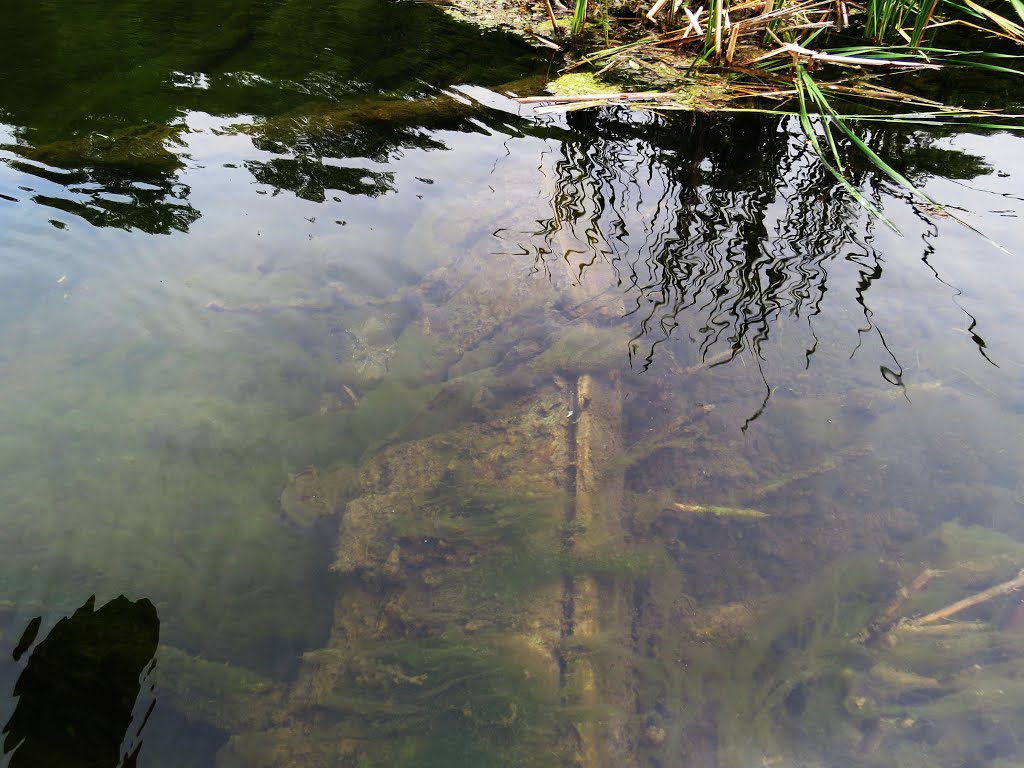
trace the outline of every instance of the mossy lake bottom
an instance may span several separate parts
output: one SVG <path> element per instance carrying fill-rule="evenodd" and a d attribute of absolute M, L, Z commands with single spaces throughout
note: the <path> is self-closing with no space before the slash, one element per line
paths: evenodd
<path fill-rule="evenodd" d="M 872 127 L 870 142 L 937 199 L 954 202 L 985 238 L 912 202 L 866 169 L 857 182 L 902 232 L 871 220 L 808 155 L 797 125 L 784 118 L 654 115 L 613 107 L 594 112 L 538 115 L 510 100 L 553 66 L 517 41 L 454 24 L 433 7 L 389 3 L 223 2 L 211 4 L 16 4 L 6 32 L 0 94 L 0 629 L 7 765 L 298 766 L 993 766 L 1024 765 L 1024 618 L 1018 574 L 1024 566 L 1024 321 L 1019 220 L 1024 207 L 1019 137 Z"/>

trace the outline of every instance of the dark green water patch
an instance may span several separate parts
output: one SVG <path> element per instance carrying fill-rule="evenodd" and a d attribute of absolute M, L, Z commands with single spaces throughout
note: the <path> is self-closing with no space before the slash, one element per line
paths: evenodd
<path fill-rule="evenodd" d="M 258 2 L 148 3 L 123 0 L 112 3 L 76 2 L 31 3 L 18 1 L 7 5 L 0 45 L 5 52 L 0 68 L 5 85 L 2 108 L 8 121 L 20 127 L 34 146 L 148 124 L 169 125 L 184 112 L 196 110 L 218 115 L 274 115 L 307 103 L 345 99 L 358 95 L 389 94 L 398 98 L 420 94 L 425 88 L 458 82 L 501 83 L 537 71 L 538 56 L 521 43 L 498 33 L 481 33 L 459 25 L 432 8 L 420 5 L 358 0 L 311 4 L 303 0 L 262 0 Z"/>
<path fill-rule="evenodd" d="M 0 148 L 28 161 L 6 160 L 27 174 L 44 177 L 60 186 L 52 191 L 32 185 L 24 189 L 35 202 L 82 218 L 92 224 L 161 233 L 187 229 L 202 214 L 188 204 L 189 188 L 178 181 L 188 163 L 187 116 L 194 113 L 272 123 L 257 144 L 278 155 L 287 151 L 295 156 L 247 163 L 257 182 L 322 201 L 326 190 L 344 194 L 381 194 L 394 189 L 388 173 L 360 168 L 331 168 L 321 163 L 322 156 L 385 159 L 402 147 L 430 144 L 418 126 L 439 120 L 413 112 L 403 120 L 373 118 L 376 111 L 397 110 L 456 82 L 495 85 L 537 74 L 544 63 L 524 44 L 498 32 L 483 33 L 453 21 L 434 8 L 416 4 L 358 0 L 311 5 L 307 2 L 228 2 L 183 4 L 119 2 L 111 4 L 60 2 L 40 4 L 17 2 L 6 9 L 6 22 L 0 34 L 0 79 L 5 83 L 0 110 L 13 135 Z M 364 105 L 316 130 L 324 112 L 336 114 L 342 104 Z M 465 110 L 454 109 L 444 123 L 467 127 Z M 62 173 L 69 169 L 82 178 L 77 182 Z M 459 104 L 446 98 L 441 109 Z"/>

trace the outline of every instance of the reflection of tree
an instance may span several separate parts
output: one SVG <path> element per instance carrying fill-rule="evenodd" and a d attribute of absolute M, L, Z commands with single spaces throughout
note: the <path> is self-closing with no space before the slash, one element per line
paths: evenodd
<path fill-rule="evenodd" d="M 64 196 L 33 194 L 33 202 L 78 216 L 95 226 L 136 229 L 153 234 L 164 234 L 175 230 L 185 231 L 201 214 L 187 202 L 189 187 L 175 182 L 174 178 L 157 179 L 155 183 L 144 183 L 124 177 L 122 172 L 99 168 L 94 168 L 59 177 L 67 184 Z M 38 177 L 46 178 L 54 175 L 45 169 L 22 163 L 11 163 L 16 167 Z"/>
<path fill-rule="evenodd" d="M 393 189 L 393 173 L 372 171 L 356 168 L 344 168 L 329 164 L 318 158 L 298 156 L 271 160 L 266 162 L 251 161 L 245 164 L 258 182 L 277 188 L 293 190 L 298 197 L 315 202 L 324 202 L 327 191 L 337 191 L 349 194 L 360 194 L 377 197 Z"/>
<path fill-rule="evenodd" d="M 159 126 L 149 125 L 116 132 L 109 136 L 68 139 L 38 146 L 19 146 L 11 148 L 23 159 L 10 159 L 7 164 L 23 173 L 48 183 L 58 194 L 45 194 L 31 188 L 34 202 L 79 216 L 93 225 L 142 230 L 149 233 L 165 233 L 175 230 L 185 231 L 201 214 L 188 203 L 189 187 L 177 182 L 177 172 L 185 166 L 181 158 L 173 149 L 180 144 L 181 126 Z"/>
<path fill-rule="evenodd" d="M 5 4 L 5 22 L 0 28 L 0 79 L 4 84 L 0 107 L 6 121 L 19 127 L 27 144 L 38 145 L 83 136 L 108 136 L 129 126 L 170 125 L 185 111 L 200 111 L 216 115 L 275 116 L 309 104 L 341 101 L 354 97 L 390 95 L 401 98 L 423 94 L 426 83 L 438 85 L 465 81 L 494 86 L 535 71 L 541 57 L 522 42 L 496 32 L 481 33 L 423 5 L 364 0 L 320 4 L 313 10 L 307 0 L 268 0 L 258 3 L 240 3 L 236 0 L 172 3 L 162 0 L 59 0 L 43 3 L 14 0 Z M 194 87 L 200 74 L 205 87 Z"/>
<path fill-rule="evenodd" d="M 218 116 L 252 115 L 255 119 L 254 142 L 275 143 L 275 151 L 296 156 L 250 166 L 261 180 L 313 200 L 322 200 L 324 188 L 377 196 L 391 188 L 389 175 L 369 170 L 342 171 L 322 159 L 386 159 L 402 148 L 435 144 L 419 127 L 439 117 L 415 116 L 417 100 L 435 86 L 467 81 L 492 86 L 535 72 L 542 59 L 524 43 L 494 31 L 483 34 L 423 5 L 366 0 L 320 5 L 313 20 L 305 0 L 272 0 L 255 4 L 224 0 L 173 5 L 132 0 L 32 3 L 16 0 L 5 9 L 5 24 L 0 25 L 0 47 L 6 52 L 0 64 L 0 113 L 17 140 L 1 146 L 20 170 L 66 187 L 33 197 L 34 201 L 78 215 L 95 225 L 135 228 L 152 233 L 186 229 L 201 214 L 187 203 L 188 188 L 180 185 L 182 114 L 195 111 Z M 461 111 L 449 123 L 457 130 L 472 130 Z M 321 120 L 342 110 L 346 119 Z"/>
<path fill-rule="evenodd" d="M 862 307 L 867 326 L 886 345 L 866 303 L 867 290 L 882 276 L 882 259 L 872 243 L 873 224 L 804 150 L 799 134 L 784 122 L 753 117 L 696 116 L 670 121 L 654 117 L 625 119 L 613 110 L 591 115 L 573 113 L 559 147 L 560 157 L 552 163 L 551 218 L 540 221 L 538 230 L 527 234 L 527 247 L 540 262 L 562 257 L 584 267 L 595 259 L 611 259 L 624 283 L 630 285 L 629 313 L 638 323 L 632 352 L 639 367 L 649 366 L 658 345 L 684 324 L 705 357 L 714 349 L 736 352 L 748 347 L 758 354 L 770 335 L 773 321 L 785 314 L 805 318 L 813 333 L 812 319 L 821 312 L 831 266 L 837 262 L 857 264 L 860 274 L 853 297 Z M 867 139 L 913 173 L 919 161 L 922 175 L 950 165 L 958 176 L 971 176 L 984 169 L 973 156 L 931 147 L 927 135 L 888 128 L 872 130 Z M 870 172 L 862 171 L 859 181 L 877 197 L 879 190 Z M 882 373 L 896 384 L 899 380 L 899 364 L 894 360 Z"/>
<path fill-rule="evenodd" d="M 146 719 L 142 719 L 132 740 L 138 745 L 120 755 L 140 689 L 140 676 L 153 660 L 159 637 L 159 621 L 153 604 L 145 598 L 133 603 L 122 595 L 96 610 L 93 596 L 70 617 L 62 618 L 32 653 L 13 690 L 19 701 L 4 729 L 4 753 L 12 753 L 8 764 L 12 768 L 110 768 L 135 765 L 141 744 L 138 738 Z M 26 631 L 26 636 L 39 627 L 34 621 Z M 21 652 L 31 641 L 31 637 L 18 645 Z"/>
<path fill-rule="evenodd" d="M 514 118 L 463 98 L 457 99 L 442 91 L 417 100 L 368 100 L 319 106 L 314 109 L 284 114 L 238 130 L 251 136 L 256 148 L 282 156 L 271 160 L 250 162 L 245 165 L 260 182 L 291 191 L 301 198 L 322 203 L 328 190 L 376 197 L 394 190 L 394 173 L 354 167 L 342 167 L 335 161 L 388 163 L 407 149 L 436 150 L 448 148 L 437 136 L 436 131 L 479 131 L 482 124 L 500 132 L 509 130 L 509 122 L 516 124 L 513 130 L 536 134 L 542 129 L 526 120 Z"/>

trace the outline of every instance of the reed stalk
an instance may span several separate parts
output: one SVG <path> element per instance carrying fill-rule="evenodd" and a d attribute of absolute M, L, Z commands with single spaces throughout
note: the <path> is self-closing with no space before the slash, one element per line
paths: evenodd
<path fill-rule="evenodd" d="M 585 26 L 588 10 L 588 0 L 576 0 L 570 29 L 573 36 L 578 36 L 582 33 Z"/>

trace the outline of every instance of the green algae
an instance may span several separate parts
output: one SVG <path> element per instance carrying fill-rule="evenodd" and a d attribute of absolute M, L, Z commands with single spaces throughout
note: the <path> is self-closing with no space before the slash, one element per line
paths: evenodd
<path fill-rule="evenodd" d="M 529 365 L 530 369 L 538 373 L 556 372 L 566 374 L 578 374 L 620 366 L 625 348 L 626 338 L 620 328 L 603 328 L 582 324 L 570 328 L 563 334 L 558 335 L 549 346 Z"/>
<path fill-rule="evenodd" d="M 680 604 L 678 579 L 698 562 L 683 550 L 677 563 L 660 551 L 663 538 L 647 528 L 706 525 L 763 542 L 762 554 L 775 554 L 772 529 L 780 515 L 754 520 L 711 514 L 665 514 L 672 502 L 707 499 L 689 477 L 664 478 L 660 489 L 635 491 L 634 539 L 576 554 L 562 551 L 561 541 L 581 534 L 563 515 L 571 499 L 564 472 L 569 456 L 553 446 L 570 430 L 568 376 L 614 366 L 608 347 L 623 337 L 612 329 L 537 334 L 542 341 L 513 356 L 528 375 L 503 365 L 513 348 L 493 332 L 495 320 L 462 321 L 464 352 L 439 341 L 444 361 L 428 370 L 436 382 L 416 388 L 411 374 L 368 387 L 345 411 L 329 414 L 328 423 L 354 440 L 352 446 L 327 441 L 319 448 L 335 468 L 294 471 L 287 489 L 308 496 L 313 521 L 338 516 L 340 531 L 332 563 L 338 579 L 334 623 L 325 646 L 305 654 L 299 675 L 273 725 L 236 724 L 220 763 L 298 765 L 317 760 L 344 765 L 440 765 L 466 754 L 486 765 L 560 764 L 566 756 L 559 735 L 566 723 L 598 721 L 611 715 L 585 704 L 586 666 L 629 669 L 637 687 L 636 754 L 655 761 L 671 751 L 690 754 L 711 729 L 721 766 L 748 765 L 752 755 L 818 759 L 808 734 L 854 765 L 881 765 L 881 753 L 864 747 L 867 720 L 903 755 L 916 726 L 901 729 L 899 722 L 944 718 L 975 689 L 949 690 L 949 702 L 910 706 L 899 701 L 928 670 L 915 664 L 912 643 L 894 646 L 892 655 L 861 640 L 897 587 L 920 562 L 960 571 L 948 588 L 935 584 L 943 599 L 984 573 L 988 578 L 1012 566 L 1016 544 L 992 532 L 944 527 L 909 553 L 905 569 L 863 561 L 827 569 L 802 590 L 768 599 L 718 634 L 685 621 L 680 638 L 663 605 Z M 581 576 L 638 584 L 637 645 L 656 650 L 641 653 L 615 629 L 579 637 L 559 638 L 561 584 Z M 838 446 L 835 455 L 756 474 L 740 459 L 714 466 L 714 477 L 741 481 L 729 494 L 776 501 L 786 489 L 832 471 L 864 449 Z M 701 438 L 710 435 L 718 410 L 701 411 L 700 417 L 670 423 L 686 436 L 658 434 L 631 471 L 666 455 L 719 457 Z M 1007 720 L 1011 700 L 995 697 L 978 711 L 993 727 Z M 408 361 L 419 359 L 412 341 L 430 340 L 436 325 L 410 320 Z M 975 657 L 1014 645 L 988 636 Z M 560 701 L 556 658 L 570 665 Z M 356 439 L 353 418 L 377 425 Z M 297 436 L 319 416 L 296 418 Z M 306 722 L 310 705 L 321 715 Z"/>
<path fill-rule="evenodd" d="M 825 573 L 819 583 L 787 597 L 783 604 L 773 605 L 770 616 L 762 617 L 768 623 L 751 632 L 730 659 L 730 671 L 721 679 L 722 669 L 715 669 L 715 654 L 698 654 L 684 685 L 699 686 L 729 713 L 719 721 L 730 730 L 718 734 L 723 765 L 739 765 L 745 758 L 744 751 L 753 749 L 765 754 L 788 753 L 799 747 L 800 741 L 788 728 L 795 726 L 826 736 L 831 749 L 839 749 L 850 733 L 848 722 L 835 717 L 835 701 L 843 699 L 849 687 L 845 670 L 867 653 L 852 643 L 859 631 L 873 619 L 880 598 L 889 587 L 891 575 L 871 564 L 856 563 Z"/>
<path fill-rule="evenodd" d="M 547 92 L 557 96 L 574 96 L 594 94 L 596 95 L 617 93 L 620 89 L 600 80 L 590 72 L 571 72 L 562 75 L 549 82 L 546 87 Z"/>
<path fill-rule="evenodd" d="M 637 632 L 650 634 L 656 654 L 640 659 L 615 630 L 555 643 L 529 630 L 529 617 L 543 614 L 561 580 L 587 574 L 603 579 L 636 580 L 660 600 L 679 600 L 667 562 L 638 544 L 568 557 L 557 547 L 558 535 L 576 536 L 579 532 L 559 521 L 569 496 L 546 468 L 551 462 L 542 454 L 524 459 L 517 446 L 545 446 L 546 438 L 567 428 L 561 377 L 610 365 L 607 350 L 615 331 L 549 335 L 520 362 L 531 375 L 507 374 L 501 363 L 511 349 L 485 332 L 486 319 L 463 337 L 463 345 L 488 344 L 475 355 L 448 351 L 430 375 L 458 370 L 417 413 L 364 456 L 359 470 L 344 466 L 340 541 L 334 567 L 346 590 L 365 592 L 362 598 L 339 596 L 332 644 L 306 657 L 316 701 L 339 719 L 318 731 L 324 749 L 345 732 L 368 742 L 344 747 L 354 764 L 418 764 L 452 758 L 451 744 L 421 735 L 444 728 L 487 764 L 525 764 L 515 752 L 488 757 L 511 732 L 494 724 L 509 715 L 512 682 L 497 676 L 502 692 L 470 685 L 456 669 L 471 670 L 474 655 L 492 658 L 477 646 L 467 659 L 465 637 L 501 638 L 542 650 L 541 679 L 550 679 L 552 648 L 575 670 L 567 676 L 566 690 L 586 689 L 585 664 L 635 669 L 643 727 L 636 753 L 656 760 L 668 750 L 692 751 L 701 739 L 709 711 L 716 712 L 714 748 L 721 765 L 745 765 L 753 755 L 817 759 L 807 734 L 856 765 L 880 765 L 881 756 L 865 740 L 869 722 L 903 755 L 915 727 L 897 724 L 925 716 L 922 709 L 892 702 L 915 688 L 914 660 L 866 646 L 863 639 L 900 581 L 911 578 L 898 567 L 863 561 L 828 569 L 803 590 L 768 601 L 727 634 L 697 639 L 698 626 L 677 641 L 648 613 Z M 833 435 L 827 442 L 834 455 L 786 467 L 775 475 L 724 460 L 714 476 L 742 479 L 733 496 L 775 500 L 788 488 L 834 471 L 866 450 L 837 442 Z M 991 575 L 1013 561 L 1013 543 L 995 534 L 944 527 L 919 549 L 936 565 L 967 567 Z M 716 411 L 701 410 L 699 417 L 670 423 L 693 439 L 657 434 L 633 468 L 666 453 L 699 453 Z M 260 733 L 234 737 L 224 759 L 244 742 L 288 750 L 297 736 L 286 727 L 267 740 Z M 640 525 L 666 525 L 666 500 L 702 498 L 690 487 L 686 494 L 666 493 L 652 508 L 636 510 Z M 675 517 L 700 519 L 738 534 L 736 516 L 685 514 Z M 751 520 L 745 536 L 770 541 L 772 518 Z M 482 726 L 460 709 L 476 698 L 501 704 L 468 711 L 487 713 Z M 564 723 L 584 699 L 573 694 L 570 702 L 547 717 Z M 412 322 L 409 340 L 429 340 L 435 325 Z M 446 701 L 452 690 L 451 706 L 433 713 L 424 701 Z M 994 699 L 986 719 L 1006 710 L 1006 701 Z M 549 728 L 534 748 L 559 743 Z M 377 653 L 392 643 L 409 644 L 400 652 Z M 397 734 L 391 746 L 379 744 L 382 732 Z M 674 478 L 668 482 L 685 488 L 690 479 Z M 427 682 L 432 675 L 441 680 L 440 691 Z M 1013 647 L 990 640 L 981 647 Z M 407 735 L 395 721 L 410 723 Z M 946 717 L 938 707 L 929 717 Z"/>
<path fill-rule="evenodd" d="M 280 685 L 254 672 L 238 666 L 208 661 L 188 655 L 173 647 L 161 646 L 157 655 L 156 680 L 168 705 L 177 709 L 190 719 L 211 724 L 228 731 L 233 731 L 268 726 L 284 704 L 284 692 Z"/>
<path fill-rule="evenodd" d="M 319 660 L 341 664 L 346 671 L 339 684 L 316 700 L 329 713 L 328 718 L 341 717 L 349 726 L 340 730 L 365 740 L 359 746 L 361 765 L 418 765 L 446 765 L 468 754 L 488 765 L 524 765 L 531 761 L 554 765 L 545 756 L 552 755 L 558 707 L 556 670 L 535 648 L 509 637 L 473 628 L 471 632 L 452 629 L 435 638 L 377 642 L 350 653 L 318 652 Z"/>
<path fill-rule="evenodd" d="M 780 755 L 799 760 L 843 759 L 856 766 L 882 766 L 897 758 L 901 764 L 924 765 L 941 753 L 953 764 L 978 757 L 988 742 L 978 733 L 1000 733 L 1016 716 L 1024 702 L 1017 685 L 1022 647 L 1014 633 L 972 620 L 931 632 L 896 629 L 884 642 L 873 642 L 869 633 L 895 589 L 900 573 L 896 566 L 861 561 L 831 567 L 817 577 L 815 584 L 723 619 L 700 619 L 712 634 L 695 633 L 671 652 L 685 661 L 686 674 L 656 664 L 644 669 L 644 685 L 654 685 L 658 699 L 669 702 L 685 688 L 685 705 L 673 713 L 677 725 L 669 732 L 694 734 L 709 706 L 718 712 L 715 750 L 721 765 L 744 765 L 752 755 Z M 951 551 L 982 551 L 1011 557 L 1020 545 L 995 532 L 943 526 L 929 541 L 945 541 Z M 912 599 L 902 609 L 914 615 Z M 815 744 L 828 751 L 815 754 Z M 921 752 L 926 733 L 928 748 Z"/>

